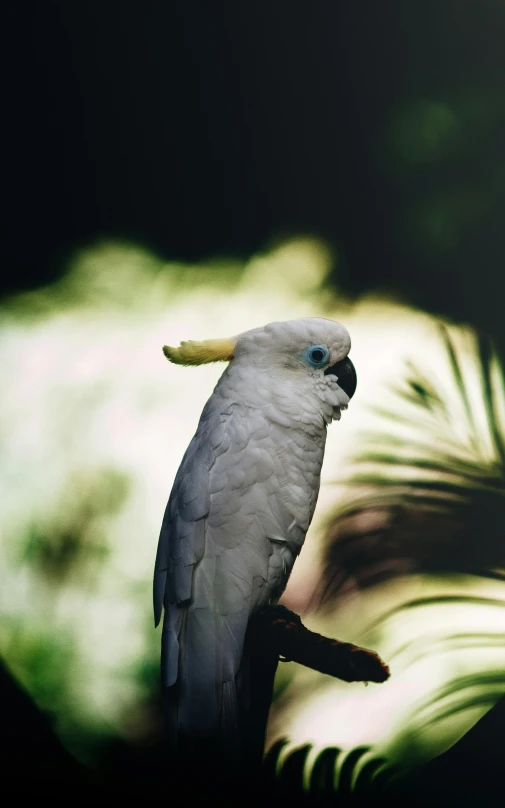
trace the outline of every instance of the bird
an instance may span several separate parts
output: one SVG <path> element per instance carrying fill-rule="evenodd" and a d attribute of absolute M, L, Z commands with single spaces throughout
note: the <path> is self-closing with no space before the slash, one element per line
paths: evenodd
<path fill-rule="evenodd" d="M 233 761 L 244 747 L 240 716 L 250 696 L 246 636 L 251 617 L 279 603 L 313 517 L 319 491 L 327 428 L 346 409 L 357 387 L 356 369 L 348 355 L 352 344 L 346 327 L 332 320 L 314 317 L 269 323 L 230 338 L 182 342 L 178 348 L 163 346 L 163 353 L 170 362 L 191 367 L 219 361 L 228 363 L 202 412 L 198 426 L 178 469 L 164 515 L 156 555 L 153 588 L 155 627 L 164 613 L 161 644 L 161 684 L 165 696 L 167 740 L 175 752 L 184 744 L 202 742 Z"/>

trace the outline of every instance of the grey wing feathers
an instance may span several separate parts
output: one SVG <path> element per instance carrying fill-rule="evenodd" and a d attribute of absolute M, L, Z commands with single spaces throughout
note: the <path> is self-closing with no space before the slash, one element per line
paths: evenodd
<path fill-rule="evenodd" d="M 154 578 L 154 612 L 157 626 L 164 604 L 165 612 L 162 640 L 162 674 L 164 687 L 170 688 L 179 679 L 183 685 L 173 712 L 177 727 L 194 734 L 208 734 L 220 724 L 221 735 L 229 740 L 235 734 L 236 712 L 236 677 L 239 670 L 247 624 L 252 610 L 267 599 L 272 573 L 286 577 L 286 566 L 266 536 L 284 534 L 293 520 L 293 511 L 278 497 L 282 476 L 269 442 L 271 427 L 262 414 L 237 411 L 233 405 L 220 414 L 212 397 L 204 412 L 197 432 L 188 448 L 176 477 L 161 529 Z"/>
<path fill-rule="evenodd" d="M 176 477 L 167 507 L 165 512 L 159 539 L 155 568 L 153 592 L 155 627 L 161 619 L 162 608 L 165 598 L 168 602 L 179 603 L 190 599 L 193 567 L 204 555 L 204 519 L 209 510 L 209 483 L 210 451 L 198 438 L 198 432 L 188 447 Z"/>

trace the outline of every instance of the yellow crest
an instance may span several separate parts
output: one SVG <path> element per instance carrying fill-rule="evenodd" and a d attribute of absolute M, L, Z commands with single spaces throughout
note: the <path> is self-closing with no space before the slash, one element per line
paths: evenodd
<path fill-rule="evenodd" d="M 189 366 L 190 365 L 198 365 L 220 361 L 230 361 L 233 357 L 233 352 L 235 348 L 235 341 L 227 338 L 201 341 L 189 341 L 181 342 L 180 347 L 176 348 L 168 346 L 163 346 L 163 352 L 166 358 L 173 363 Z"/>

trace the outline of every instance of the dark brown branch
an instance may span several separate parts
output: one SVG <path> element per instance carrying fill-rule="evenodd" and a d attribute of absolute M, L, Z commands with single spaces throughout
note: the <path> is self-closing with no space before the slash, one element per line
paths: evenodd
<path fill-rule="evenodd" d="M 312 632 L 304 626 L 299 616 L 282 606 L 277 606 L 263 612 L 264 628 L 270 635 L 270 641 L 276 645 L 281 661 L 293 661 L 321 672 L 349 682 L 361 681 L 381 683 L 389 678 L 390 672 L 388 667 L 375 652 Z"/>

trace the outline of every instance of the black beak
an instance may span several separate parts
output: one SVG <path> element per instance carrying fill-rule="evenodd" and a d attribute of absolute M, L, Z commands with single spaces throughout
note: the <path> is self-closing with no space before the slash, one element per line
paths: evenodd
<path fill-rule="evenodd" d="M 351 399 L 354 394 L 357 386 L 357 375 L 353 364 L 348 357 L 329 367 L 324 371 L 325 375 L 331 374 L 337 376 L 338 380 L 338 384 Z"/>

